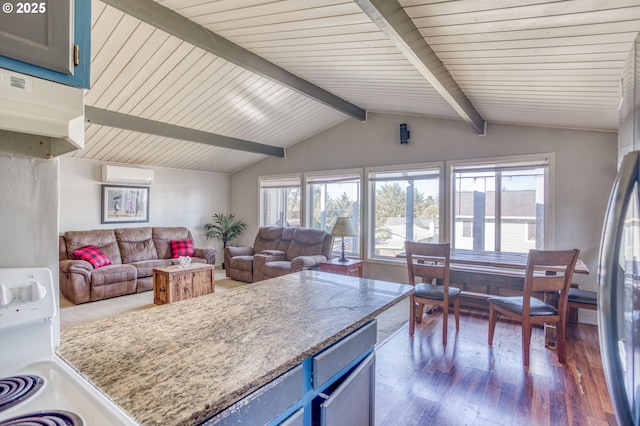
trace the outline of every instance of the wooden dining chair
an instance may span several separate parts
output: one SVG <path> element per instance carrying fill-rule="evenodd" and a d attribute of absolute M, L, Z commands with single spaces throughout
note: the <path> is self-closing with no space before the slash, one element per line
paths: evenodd
<path fill-rule="evenodd" d="M 523 362 L 524 366 L 529 366 L 529 352 L 532 328 L 532 324 L 555 323 L 557 330 L 557 355 L 560 363 L 565 363 L 566 359 L 565 348 L 566 324 L 566 317 L 568 313 L 568 294 L 574 270 L 580 251 L 576 249 L 570 250 L 555 250 L 551 251 L 531 250 L 529 252 L 524 284 L 524 296 L 500 297 L 492 297 L 487 300 L 489 304 L 489 327 L 488 344 L 492 345 L 495 331 L 497 315 L 499 313 L 520 321 L 522 325 L 522 350 Z M 558 306 L 556 307 L 532 296 L 532 293 L 556 292 L 558 296 Z"/>
<path fill-rule="evenodd" d="M 409 279 L 410 284 L 414 286 L 414 290 L 410 298 L 410 310 L 409 335 L 414 336 L 416 317 L 416 304 L 420 305 L 419 313 L 425 304 L 439 306 L 443 309 L 443 344 L 447 344 L 448 311 L 450 305 L 454 304 L 456 330 L 459 330 L 459 303 L 460 289 L 449 286 L 450 266 L 450 244 L 430 244 L 405 241 L 405 248 Z M 422 278 L 421 282 L 416 283 L 416 277 Z"/>

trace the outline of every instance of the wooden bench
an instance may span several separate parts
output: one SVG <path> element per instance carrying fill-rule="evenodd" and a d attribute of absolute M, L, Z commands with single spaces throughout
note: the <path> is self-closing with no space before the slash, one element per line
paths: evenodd
<path fill-rule="evenodd" d="M 460 288 L 462 292 L 461 301 L 461 305 L 488 309 L 487 298 L 493 296 L 502 296 L 521 295 L 523 290 L 524 282 L 524 271 L 519 270 L 499 268 L 484 266 L 452 264 L 450 272 L 450 282 L 452 286 Z"/>
<path fill-rule="evenodd" d="M 485 266 L 451 264 L 450 281 L 451 285 L 461 289 L 461 305 L 476 308 L 488 309 L 487 298 L 494 296 L 515 296 L 522 295 L 524 284 L 524 271 L 513 269 L 498 268 Z M 568 316 L 569 322 L 578 323 L 578 313 L 577 308 L 586 308 L 575 303 L 571 303 L 570 299 Z M 558 303 L 554 295 L 539 293 L 535 296 L 552 304 Z M 577 289 L 578 285 L 574 283 L 571 287 Z"/>
<path fill-rule="evenodd" d="M 580 309 L 597 310 L 597 293 L 593 291 L 583 290 L 578 288 L 577 284 L 572 284 L 572 287 L 569 292 L 568 299 L 568 304 L 570 312 L 567 320 L 571 323 L 577 323 L 578 319 L 577 310 Z"/>

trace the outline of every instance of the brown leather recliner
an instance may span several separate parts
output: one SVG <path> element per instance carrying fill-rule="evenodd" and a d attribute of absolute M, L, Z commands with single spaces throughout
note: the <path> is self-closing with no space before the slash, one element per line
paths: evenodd
<path fill-rule="evenodd" d="M 254 256 L 253 265 L 253 277 L 254 281 L 258 281 L 308 269 L 317 269 L 322 261 L 325 261 L 330 258 L 333 245 L 333 237 L 328 233 L 322 230 L 303 228 L 287 228 L 292 230 L 292 240 L 285 251 L 264 251 Z"/>
<path fill-rule="evenodd" d="M 253 282 L 306 269 L 318 267 L 320 262 L 329 258 L 332 249 L 333 239 L 331 235 L 321 230 L 275 226 L 266 226 L 259 228 L 253 247 L 226 247 L 224 255 L 226 275 L 233 279 L 246 282 Z"/>
<path fill-rule="evenodd" d="M 235 280 L 247 282 L 254 282 L 253 273 L 253 258 L 256 253 L 261 253 L 266 250 L 280 250 L 285 251 L 288 247 L 288 242 L 282 239 L 283 229 L 290 229 L 292 232 L 292 228 L 285 228 L 281 226 L 266 226 L 260 227 L 256 236 L 253 247 L 237 247 L 229 246 L 225 247 L 224 252 L 225 274 L 229 277 Z"/>

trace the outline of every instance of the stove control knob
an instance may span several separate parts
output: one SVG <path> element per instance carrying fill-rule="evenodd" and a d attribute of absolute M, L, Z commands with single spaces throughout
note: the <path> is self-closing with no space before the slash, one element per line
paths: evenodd
<path fill-rule="evenodd" d="M 9 288 L 4 285 L 0 285 L 0 306 L 7 306 L 13 299 L 13 294 Z"/>
<path fill-rule="evenodd" d="M 46 288 L 38 282 L 33 282 L 22 289 L 22 293 L 21 297 L 24 302 L 35 302 L 41 300 L 45 297 L 46 293 Z"/>

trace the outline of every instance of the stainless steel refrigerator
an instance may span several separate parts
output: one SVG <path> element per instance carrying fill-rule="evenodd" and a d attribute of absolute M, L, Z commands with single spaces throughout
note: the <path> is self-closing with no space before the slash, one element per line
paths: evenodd
<path fill-rule="evenodd" d="M 598 315 L 600 346 L 607 386 L 619 425 L 640 425 L 640 151 L 632 151 L 624 157 L 612 190 L 604 222 L 599 258 L 598 279 Z"/>

